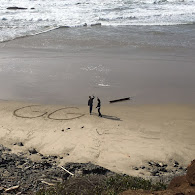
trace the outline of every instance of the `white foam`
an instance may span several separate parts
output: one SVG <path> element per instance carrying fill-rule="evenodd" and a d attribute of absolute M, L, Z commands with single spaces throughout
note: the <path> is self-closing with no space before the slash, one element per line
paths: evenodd
<path fill-rule="evenodd" d="M 0 26 L 6 29 L 0 30 L 0 41 L 8 40 L 17 37 L 43 32 L 44 27 L 48 25 L 51 29 L 62 26 L 69 26 L 71 27 L 80 26 L 86 23 L 88 25 L 102 22 L 100 23 L 103 25 L 111 25 L 115 26 L 122 25 L 167 25 L 184 24 L 195 23 L 195 0 L 184 0 L 186 1 L 178 0 L 105 0 L 107 1 L 97 0 L 90 1 L 86 0 L 72 0 L 74 1 L 66 0 L 35 0 L 3 0 L 0 5 Z M 25 7 L 27 10 L 7 10 L 7 8 L 12 6 Z"/>
<path fill-rule="evenodd" d="M 98 85 L 98 86 L 107 87 L 111 86 L 107 84 L 103 84 L 101 83 L 99 84 Z"/>

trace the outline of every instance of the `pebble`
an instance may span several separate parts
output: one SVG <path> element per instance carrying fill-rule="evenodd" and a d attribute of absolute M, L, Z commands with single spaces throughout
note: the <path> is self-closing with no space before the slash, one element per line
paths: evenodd
<path fill-rule="evenodd" d="M 16 142 L 18 143 L 14 143 L 13 145 L 24 146 L 22 142 Z"/>
<path fill-rule="evenodd" d="M 37 154 L 38 153 L 36 149 L 34 148 L 32 148 L 28 150 L 30 154 Z"/>

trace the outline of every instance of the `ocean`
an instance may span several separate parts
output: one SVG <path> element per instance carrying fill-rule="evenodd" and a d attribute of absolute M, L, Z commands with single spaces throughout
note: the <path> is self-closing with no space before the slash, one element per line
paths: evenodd
<path fill-rule="evenodd" d="M 34 35 L 63 27 L 78 27 L 82 26 L 100 24 L 103 26 L 113 26 L 117 27 L 122 26 L 150 26 L 179 25 L 183 24 L 190 25 L 195 23 L 195 0 L 108 0 L 104 1 L 100 0 L 37 0 L 3 0 L 0 4 L 0 42 L 8 41 L 20 37 Z M 20 9 L 14 10 L 6 9 L 15 6 L 26 9 L 22 10 Z"/>

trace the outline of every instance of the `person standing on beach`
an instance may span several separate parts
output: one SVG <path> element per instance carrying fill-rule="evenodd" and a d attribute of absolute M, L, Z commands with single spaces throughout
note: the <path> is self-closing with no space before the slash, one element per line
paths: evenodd
<path fill-rule="evenodd" d="M 102 115 L 100 111 L 101 106 L 101 102 L 99 98 L 97 97 L 98 104 L 97 104 L 96 108 L 98 108 L 99 117 L 102 117 Z"/>
<path fill-rule="evenodd" d="M 93 105 L 93 101 L 95 97 L 93 96 L 94 97 L 89 96 L 88 104 L 90 113 L 91 116 Z"/>

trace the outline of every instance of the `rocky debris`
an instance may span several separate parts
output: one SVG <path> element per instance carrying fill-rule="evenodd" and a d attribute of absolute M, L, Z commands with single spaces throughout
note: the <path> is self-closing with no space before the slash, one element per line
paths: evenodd
<path fill-rule="evenodd" d="M 96 176 L 96 178 L 113 176 L 117 173 L 111 172 L 111 171 L 100 166 L 95 165 L 91 163 L 67 163 L 62 167 L 72 173 L 72 175 L 67 172 L 60 167 L 58 167 L 56 161 L 60 161 L 61 157 L 53 155 L 45 156 L 39 153 L 36 154 L 41 156 L 41 161 L 33 161 L 25 156 L 28 153 L 23 153 L 13 154 L 10 149 L 0 145 L 0 194 L 6 191 L 12 194 L 30 194 L 44 188 L 60 183 L 73 177 L 76 178 L 82 178 L 82 176 Z M 158 192 L 154 192 L 153 194 L 166 195 L 170 194 L 171 195 L 181 192 L 184 194 L 192 194 L 191 192 L 195 193 L 194 179 L 195 171 L 195 159 L 187 170 L 187 175 L 178 177 L 171 182 L 167 191 Z M 176 170 L 179 171 L 180 164 L 178 162 L 178 167 L 174 167 L 175 162 L 172 161 L 170 164 L 166 164 L 154 162 L 150 162 L 138 168 L 138 170 L 146 170 L 150 168 L 149 172 L 156 172 L 154 178 L 161 178 L 166 175 L 169 179 L 175 175 L 173 174 L 177 175 Z M 133 194 L 143 194 L 141 191 L 136 191 L 137 193 L 133 190 Z M 184 166 L 182 171 L 186 172 Z M 174 169 L 171 173 L 171 166 Z M 147 193 L 144 190 L 144 194 L 149 194 Z M 168 170 L 166 173 L 164 169 Z"/>
<path fill-rule="evenodd" d="M 186 167 L 181 166 L 180 163 L 171 159 L 168 163 L 159 162 L 149 161 L 143 165 L 139 167 L 132 167 L 132 169 L 137 171 L 143 171 L 143 169 L 146 173 L 146 175 L 150 175 L 149 178 L 146 177 L 146 179 L 151 179 L 154 182 L 161 182 L 167 184 L 176 176 L 185 175 L 187 170 Z M 142 172 L 140 173 L 144 174 Z"/>
<path fill-rule="evenodd" d="M 14 6 L 12 7 L 7 7 L 8 10 L 26 10 L 28 8 Z"/>
<path fill-rule="evenodd" d="M 15 192 L 13 191 L 21 192 L 23 194 L 25 194 L 31 191 L 32 192 L 36 191 L 44 187 L 46 184 L 41 182 L 43 181 L 47 182 L 47 181 L 52 183 L 61 182 L 66 176 L 64 172 L 57 167 L 55 162 L 56 156 L 51 156 L 47 157 L 47 162 L 44 158 L 42 161 L 38 162 L 34 162 L 29 159 L 30 158 L 25 157 L 23 153 L 17 154 L 19 155 L 14 154 L 9 151 L 4 147 L 0 144 L 0 175 L 1 191 L 5 191 L 10 188 L 12 189 L 14 194 Z M 17 189 L 12 187 L 19 186 Z"/>
<path fill-rule="evenodd" d="M 63 167 L 65 168 L 70 171 L 70 172 L 74 174 L 75 173 L 80 173 L 78 174 L 82 176 L 87 175 L 103 175 L 107 176 L 114 175 L 115 173 L 110 171 L 110 170 L 107 169 L 97 165 L 95 165 L 91 163 L 68 163 Z"/>
<path fill-rule="evenodd" d="M 159 195 L 194 195 L 195 193 L 195 187 L 194 183 L 195 179 L 195 160 L 193 160 L 187 169 L 187 174 L 182 176 L 178 176 L 172 179 L 169 185 L 168 186 L 167 190 L 161 191 L 152 192 L 141 190 L 128 190 L 124 192 L 120 193 L 120 195 Z M 173 165 L 174 168 L 176 164 L 178 168 L 179 164 L 179 163 L 175 161 Z M 153 163 L 148 163 L 153 165 L 155 164 Z"/>
<path fill-rule="evenodd" d="M 194 159 L 188 167 L 187 166 L 187 171 L 186 175 L 182 176 L 176 177 L 171 181 L 168 187 L 168 190 L 170 190 L 174 191 L 175 195 L 176 193 L 179 194 L 195 194 L 195 161 Z"/>
<path fill-rule="evenodd" d="M 4 191 L 4 188 L 2 187 L 0 187 L 0 193 Z"/>
<path fill-rule="evenodd" d="M 5 151 L 6 152 L 7 151 L 8 152 L 12 150 L 8 148 L 3 146 L 3 145 L 0 144 L 0 153 Z"/>
<path fill-rule="evenodd" d="M 24 155 L 28 154 L 22 153 L 15 154 L 11 153 L 11 150 L 7 148 L 0 144 L 0 194 L 6 191 L 13 194 L 21 193 L 22 194 L 29 194 L 37 191 L 48 186 L 54 185 L 54 184 L 62 182 L 68 179 L 72 176 L 62 169 L 57 166 L 56 160 L 62 159 L 63 158 L 58 156 L 54 155 L 45 156 L 39 153 L 36 154 L 41 155 L 41 161 L 37 162 L 31 160 Z M 94 165 L 90 163 L 66 163 L 63 167 L 75 175 L 74 177 L 80 176 L 91 175 L 112 175 L 116 174 L 102 167 Z M 30 149 L 31 153 L 37 152 L 35 148 L 32 149 L 34 150 Z"/>

